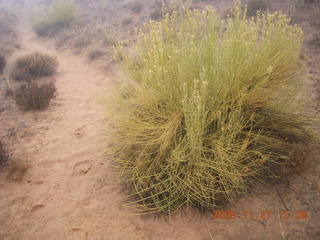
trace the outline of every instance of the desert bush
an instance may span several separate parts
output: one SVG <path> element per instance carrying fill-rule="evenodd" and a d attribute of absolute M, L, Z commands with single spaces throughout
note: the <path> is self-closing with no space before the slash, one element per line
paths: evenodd
<path fill-rule="evenodd" d="M 162 9 L 160 8 L 156 8 L 151 12 L 150 17 L 152 20 L 158 20 L 162 18 Z"/>
<path fill-rule="evenodd" d="M 97 47 L 90 49 L 88 53 L 88 57 L 90 60 L 94 60 L 102 56 L 106 55 L 106 51 L 98 47 Z"/>
<path fill-rule="evenodd" d="M 318 0 L 304 0 L 304 3 L 307 4 L 311 4 L 320 3 L 320 1 Z"/>
<path fill-rule="evenodd" d="M 117 39 L 116 37 L 111 35 L 112 34 L 104 34 L 103 40 L 102 42 L 104 46 L 115 46 L 117 43 Z"/>
<path fill-rule="evenodd" d="M 180 11 L 183 9 L 187 9 L 188 7 L 188 6 L 181 3 L 181 5 L 171 4 L 163 2 L 164 3 L 159 2 L 154 5 L 154 9 L 152 11 L 149 16 L 151 19 L 152 20 L 157 21 L 159 20 L 164 16 L 162 15 L 171 14 L 175 11 L 179 12 Z"/>
<path fill-rule="evenodd" d="M 6 164 L 7 164 L 9 157 L 7 150 L 2 142 L 0 140 L 0 167 L 2 167 Z"/>
<path fill-rule="evenodd" d="M 9 68 L 9 76 L 13 79 L 19 81 L 30 81 L 30 80 L 45 76 L 49 76 L 55 73 L 58 66 L 58 62 L 55 56 L 52 56 L 48 54 L 39 52 L 35 51 L 37 52 L 28 53 L 17 56 L 11 61 Z"/>
<path fill-rule="evenodd" d="M 114 126 L 110 134 L 114 142 L 110 148 L 116 169 L 124 186 L 129 190 L 132 203 L 141 205 L 143 211 L 172 213 L 186 204 L 203 209 L 219 207 L 231 202 L 249 189 L 254 179 L 260 181 L 279 178 L 300 160 L 299 154 L 301 149 L 312 140 L 311 129 L 308 118 L 300 114 L 298 97 L 301 86 L 302 68 L 299 58 L 303 38 L 301 28 L 289 25 L 289 19 L 280 13 L 269 15 L 261 14 L 255 19 L 247 19 L 238 4 L 231 18 L 224 22 L 212 11 L 186 11 L 169 15 L 159 22 L 152 21 L 141 30 L 138 37 L 136 54 L 133 59 L 127 56 L 125 61 L 131 82 L 123 87 L 110 105 L 115 108 L 110 113 Z"/>
<path fill-rule="evenodd" d="M 44 109 L 48 106 L 50 102 L 55 96 L 56 89 L 55 86 L 54 82 L 42 83 L 41 84 L 34 82 L 30 82 L 20 86 L 16 89 L 13 90 L 13 97 L 16 102 L 22 109 L 27 110 L 35 109 L 36 110 L 40 110 Z"/>
<path fill-rule="evenodd" d="M 61 1 L 63 0 L 55 0 L 52 4 L 48 9 L 42 9 L 34 12 L 31 18 L 33 28 L 38 35 L 44 35 L 50 32 L 56 32 L 62 29 L 70 26 L 70 24 L 76 21 L 78 17 L 76 4 L 71 0 Z"/>
<path fill-rule="evenodd" d="M 142 11 L 143 7 L 143 6 L 142 2 L 138 1 L 136 3 L 135 1 L 131 7 L 131 11 L 135 13 L 140 13 Z"/>
<path fill-rule="evenodd" d="M 267 4 L 266 0 L 249 0 L 247 7 L 247 12 L 248 16 L 255 16 L 259 10 L 260 11 L 263 12 L 267 10 L 269 7 L 268 2 Z"/>
<path fill-rule="evenodd" d="M 80 38 L 75 40 L 74 45 L 75 48 L 84 48 L 90 45 L 91 44 L 91 40 L 85 37 L 84 38 Z"/>
<path fill-rule="evenodd" d="M 18 182 L 22 180 L 25 174 L 30 167 L 30 166 L 29 162 L 24 161 L 21 159 L 10 159 L 10 163 L 9 161 L 6 167 L 7 176 L 6 177 L 8 180 Z"/>
<path fill-rule="evenodd" d="M 4 146 L 3 142 L 0 141 L 0 170 L 4 168 L 7 174 L 7 179 L 15 181 L 21 181 L 25 173 L 28 169 L 30 165 L 26 162 L 19 160 L 10 158 L 7 148 Z"/>
<path fill-rule="evenodd" d="M 6 65 L 6 61 L 4 56 L 0 55 L 0 74 L 2 74 L 4 69 Z"/>
<path fill-rule="evenodd" d="M 125 17 L 122 21 L 122 25 L 130 25 L 128 24 L 132 23 L 132 18 L 130 17 Z"/>
<path fill-rule="evenodd" d="M 113 60 L 119 63 L 124 61 L 125 55 L 123 49 L 123 47 L 122 43 L 118 43 L 113 49 Z"/>

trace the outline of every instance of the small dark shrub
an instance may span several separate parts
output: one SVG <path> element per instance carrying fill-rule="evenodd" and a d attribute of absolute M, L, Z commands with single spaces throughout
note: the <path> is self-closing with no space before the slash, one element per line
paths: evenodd
<path fill-rule="evenodd" d="M 247 7 L 247 15 L 251 17 L 256 15 L 258 10 L 262 12 L 267 10 L 269 6 L 267 2 L 264 0 L 249 0 Z"/>
<path fill-rule="evenodd" d="M 36 78 L 45 76 L 49 76 L 55 73 L 58 66 L 57 58 L 48 54 L 37 52 L 32 52 L 34 53 L 25 54 L 17 57 L 11 64 L 9 71 L 10 78 L 19 81 L 29 81 Z"/>
<path fill-rule="evenodd" d="M 127 17 L 123 19 L 122 22 L 123 25 L 128 25 L 132 22 L 132 18 L 128 17 Z"/>
<path fill-rule="evenodd" d="M 7 150 L 4 146 L 4 145 L 0 140 L 0 167 L 3 167 L 7 162 L 9 158 L 9 156 L 7 152 Z"/>
<path fill-rule="evenodd" d="M 212 2 L 216 0 L 214 0 L 202 0 L 202 2 Z"/>
<path fill-rule="evenodd" d="M 314 34 L 310 40 L 306 42 L 309 44 L 314 46 L 318 46 L 316 47 L 320 46 L 320 33 L 318 34 Z"/>
<path fill-rule="evenodd" d="M 54 83 L 53 82 L 41 84 L 38 84 L 34 82 L 30 82 L 25 84 L 14 90 L 13 91 L 13 97 L 18 105 L 23 109 L 26 110 L 34 109 L 39 110 L 44 109 L 48 106 L 50 102 L 55 96 L 56 88 Z"/>
<path fill-rule="evenodd" d="M 29 163 L 20 159 L 11 159 L 6 168 L 7 176 L 6 176 L 8 180 L 17 182 L 22 181 L 23 178 L 25 174 L 30 167 Z"/>
<path fill-rule="evenodd" d="M 132 5 L 131 10 L 132 12 L 136 13 L 140 13 L 142 11 L 143 7 L 143 6 L 142 2 L 138 1 L 139 2 L 136 2 Z"/>
<path fill-rule="evenodd" d="M 320 1 L 318 0 L 304 0 L 305 5 L 306 4 L 309 4 L 320 3 Z"/>
<path fill-rule="evenodd" d="M 161 19 L 162 15 L 162 11 L 161 8 L 158 8 L 154 9 L 150 15 L 150 18 L 153 20 L 157 20 Z"/>
<path fill-rule="evenodd" d="M 124 60 L 125 56 L 123 50 L 123 49 L 116 47 L 115 46 L 114 51 L 113 57 L 114 61 L 115 61 L 119 63 L 120 63 Z"/>
<path fill-rule="evenodd" d="M 6 66 L 6 62 L 5 58 L 1 55 L 0 56 L 0 74 L 2 74 L 5 67 Z"/>
<path fill-rule="evenodd" d="M 6 98 L 7 97 L 12 96 L 12 90 L 8 87 L 6 87 L 5 90 L 4 94 Z"/>
<path fill-rule="evenodd" d="M 74 46 L 76 48 L 84 48 L 91 44 L 91 40 L 86 38 L 80 38 L 76 40 L 75 39 Z"/>
<path fill-rule="evenodd" d="M 93 49 L 89 51 L 88 56 L 89 59 L 94 60 L 106 54 L 106 51 L 102 50 L 103 49 L 95 48 L 97 49 Z"/>
<path fill-rule="evenodd" d="M 107 33 L 104 37 L 103 42 L 102 42 L 104 46 L 115 46 L 117 42 L 116 38 L 115 37 L 108 34 Z"/>

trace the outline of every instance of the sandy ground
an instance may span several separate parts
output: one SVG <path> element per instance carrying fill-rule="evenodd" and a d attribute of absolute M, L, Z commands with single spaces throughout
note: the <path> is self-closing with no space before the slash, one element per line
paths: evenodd
<path fill-rule="evenodd" d="M 7 132 L 0 132 L 1 136 L 9 135 L 13 157 L 29 164 L 29 169 L 20 181 L 11 178 L 4 172 L 0 173 L 0 240 L 212 240 L 227 240 L 231 239 L 242 240 L 274 239 L 315 240 L 320 239 L 320 208 L 319 147 L 313 148 L 310 160 L 300 176 L 289 179 L 287 183 L 274 186 L 260 186 L 247 196 L 225 210 L 233 210 L 239 215 L 234 219 L 213 219 L 211 213 L 201 215 L 188 208 L 169 219 L 137 216 L 124 207 L 122 199 L 124 194 L 120 192 L 116 177 L 111 169 L 110 160 L 104 155 L 108 141 L 104 135 L 105 129 L 109 126 L 104 119 L 104 112 L 107 107 L 100 104 L 99 99 L 108 91 L 112 91 L 114 83 L 84 58 L 74 55 L 70 51 L 58 52 L 53 43 L 46 40 L 39 40 L 32 32 L 24 17 L 18 25 L 19 41 L 23 49 L 38 48 L 47 50 L 57 55 L 60 65 L 56 80 L 58 95 L 48 110 L 40 112 L 23 112 L 15 108 L 2 111 L 0 117 L 0 123 Z M 308 214 L 303 219 L 295 218 L 298 210 Z M 284 216 L 282 211 L 288 211 L 288 219 Z M 243 215 L 244 211 L 253 215 Z"/>

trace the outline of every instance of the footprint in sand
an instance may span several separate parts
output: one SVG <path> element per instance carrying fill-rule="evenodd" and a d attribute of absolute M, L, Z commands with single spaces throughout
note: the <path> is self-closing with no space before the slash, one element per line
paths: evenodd
<path fill-rule="evenodd" d="M 83 137 L 85 133 L 84 129 L 82 128 L 78 128 L 74 131 L 74 135 L 79 138 Z"/>
<path fill-rule="evenodd" d="M 89 172 L 92 167 L 92 165 L 89 160 L 84 160 L 86 161 L 81 161 L 76 163 L 73 168 L 73 175 L 71 176 L 80 176 L 85 175 Z"/>
<path fill-rule="evenodd" d="M 46 206 L 43 204 L 37 204 L 33 206 L 32 205 L 31 212 L 34 212 Z"/>

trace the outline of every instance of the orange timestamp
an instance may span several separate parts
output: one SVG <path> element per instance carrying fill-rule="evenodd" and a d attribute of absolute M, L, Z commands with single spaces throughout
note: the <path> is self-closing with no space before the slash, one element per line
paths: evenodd
<path fill-rule="evenodd" d="M 267 220 L 273 217 L 274 216 L 279 216 L 281 220 L 297 219 L 298 220 L 306 220 L 310 217 L 308 211 L 304 210 L 291 210 L 293 211 L 285 210 L 276 211 L 268 210 L 262 210 L 258 211 L 246 210 L 241 211 L 231 210 L 216 210 L 212 212 L 212 218 L 214 219 L 227 220 L 239 219 L 237 218 L 248 219 Z"/>

